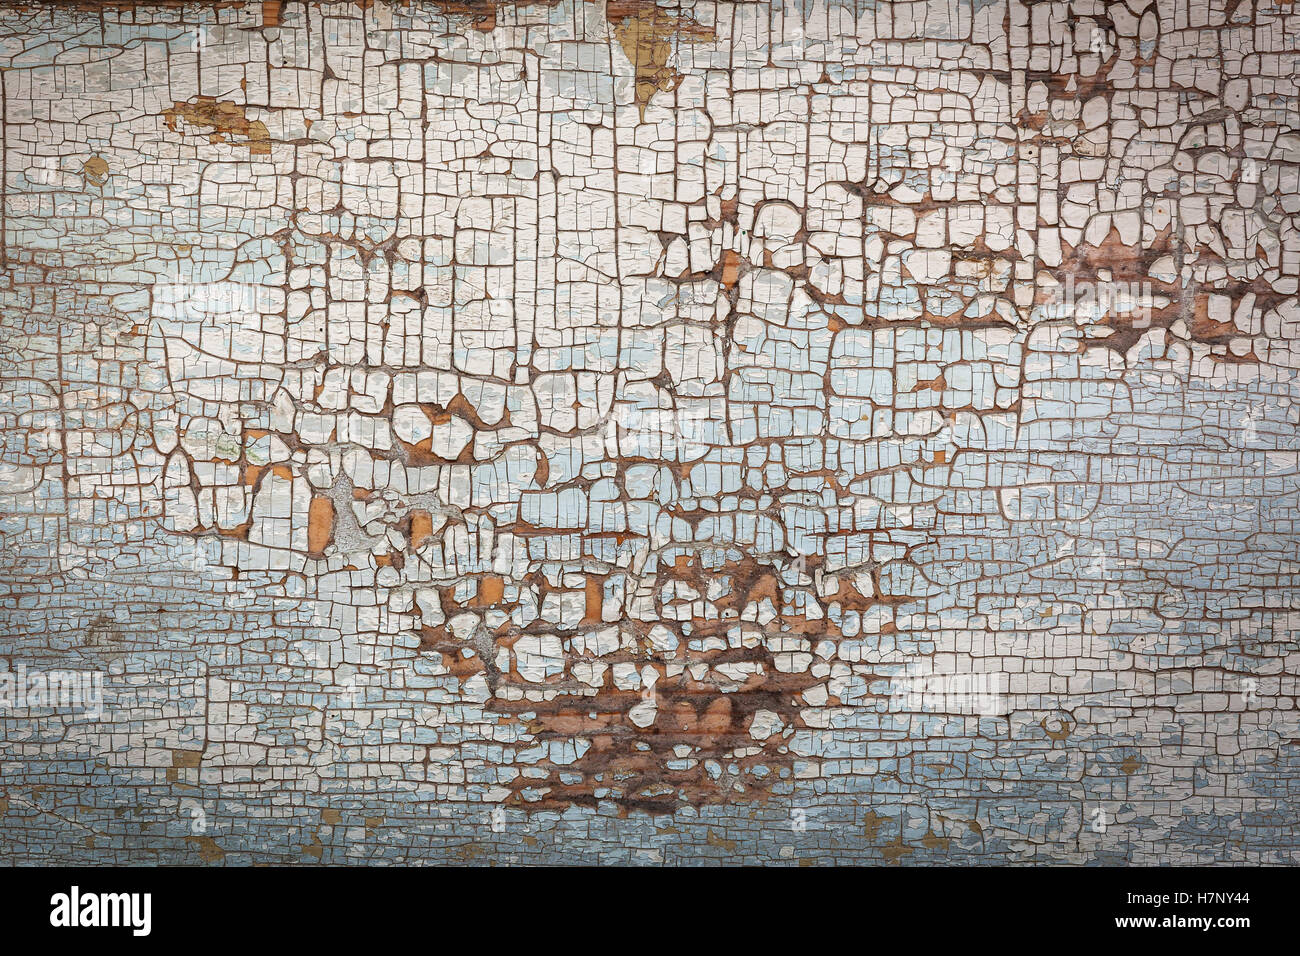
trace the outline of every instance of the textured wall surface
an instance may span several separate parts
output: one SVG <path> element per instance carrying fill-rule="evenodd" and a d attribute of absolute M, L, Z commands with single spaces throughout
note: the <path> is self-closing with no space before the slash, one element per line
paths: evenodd
<path fill-rule="evenodd" d="M 1298 862 L 1297 570 L 1300 326 L 1300 14 L 1279 0 L 713 2 L 375 3 L 84 3 L 0 6 L 3 237 L 0 254 L 0 859 L 10 862 L 1125 862 Z"/>

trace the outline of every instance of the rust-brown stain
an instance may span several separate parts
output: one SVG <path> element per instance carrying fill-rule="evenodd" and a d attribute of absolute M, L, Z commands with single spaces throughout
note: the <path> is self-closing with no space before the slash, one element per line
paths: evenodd
<path fill-rule="evenodd" d="M 204 836 L 191 836 L 186 838 L 188 842 L 194 845 L 202 861 L 206 863 L 217 863 L 224 859 L 225 855 L 224 851 L 215 841 L 212 837 Z"/>
<path fill-rule="evenodd" d="M 202 755 L 201 751 L 172 749 L 172 766 L 166 770 L 166 779 L 170 782 L 178 782 L 180 770 L 197 769 L 201 766 Z"/>
<path fill-rule="evenodd" d="M 560 765 L 543 759 L 513 781 L 507 802 L 528 812 L 611 801 L 623 812 L 670 813 L 685 803 L 694 806 L 769 799 L 779 781 L 789 779 L 794 764 L 787 738 L 802 725 L 803 691 L 822 683 L 809 673 L 780 671 L 766 643 L 700 648 L 697 642 L 724 636 L 746 608 L 764 601 L 783 612 L 790 603 L 780 578 L 784 568 L 753 556 L 705 560 L 700 553 L 683 552 L 658 560 L 649 590 L 656 595 L 656 621 L 680 630 L 671 656 L 654 649 L 646 629 L 636 624 L 636 644 L 599 657 L 603 664 L 634 663 L 639 672 L 650 666 L 656 673 L 652 711 L 632 712 L 647 700 L 640 691 L 617 687 L 609 670 L 596 690 L 572 687 L 572 674 L 557 674 L 546 681 L 557 693 L 543 703 L 514 692 L 531 684 L 495 655 L 453 633 L 445 624 L 420 626 L 420 651 L 438 653 L 449 672 L 462 681 L 482 673 L 492 693 L 487 707 L 500 713 L 502 722 L 520 723 L 536 741 L 584 739 L 590 747 L 578 760 Z M 844 579 L 832 602 L 863 609 L 906 600 L 882 593 L 876 572 L 871 589 L 862 594 Z M 824 614 L 804 619 L 784 615 L 780 633 L 832 640 L 842 635 Z M 547 631 L 544 621 L 521 627 L 507 619 L 489 634 L 496 647 L 508 650 L 523 636 Z M 601 627 L 597 594 L 603 594 L 603 576 L 590 573 L 584 581 L 584 629 Z M 472 605 L 513 608 L 518 602 L 504 599 L 505 579 L 482 579 Z M 685 608 L 681 585 L 699 595 L 708 609 L 686 625 L 673 625 L 670 610 Z M 750 732 L 759 709 L 775 713 L 784 730 L 758 742 Z M 517 583 L 542 603 L 555 587 L 540 573 L 528 573 Z M 449 620 L 465 607 L 453 586 L 436 587 L 444 619 Z M 550 532 L 517 519 L 511 526 L 497 528 L 523 537 Z M 756 670 L 740 681 L 721 676 L 729 664 L 757 664 Z M 677 510 L 674 517 L 697 522 L 706 513 Z M 813 554 L 806 563 L 815 570 L 823 559 Z M 683 761 L 675 751 L 687 747 L 691 761 Z M 722 774 L 709 773 L 709 765 L 726 767 Z"/>
<path fill-rule="evenodd" d="M 473 27 L 482 32 L 491 32 L 497 25 L 498 8 L 501 4 L 495 0 L 436 0 L 436 8 L 447 15 L 464 17 L 468 19 Z"/>
<path fill-rule="evenodd" d="M 864 817 L 863 828 L 865 838 L 870 842 L 874 842 L 878 839 L 881 826 L 886 819 L 872 810 L 867 813 Z"/>
<path fill-rule="evenodd" d="M 903 844 L 901 832 L 894 842 L 883 847 L 881 851 L 885 859 L 892 864 L 899 864 L 904 856 L 914 852 L 912 848 Z"/>
<path fill-rule="evenodd" d="M 132 12 L 141 7 L 177 8 L 193 5 L 194 0 L 67 0 L 58 5 L 71 10 L 98 12 L 109 11 Z M 230 8 L 243 8 L 245 0 L 213 0 L 203 5 L 215 10 Z"/>
<path fill-rule="evenodd" d="M 721 262 L 721 271 L 720 280 L 722 285 L 729 291 L 734 289 L 739 279 L 742 260 L 739 254 L 733 250 L 725 250 Z"/>
<path fill-rule="evenodd" d="M 706 841 L 707 845 L 723 849 L 729 852 L 734 852 L 738 845 L 737 841 L 716 836 L 712 828 L 708 828 L 706 832 Z"/>
<path fill-rule="evenodd" d="M 282 464 L 270 465 L 256 465 L 245 463 L 243 479 L 246 485 L 255 487 L 259 486 L 264 475 L 270 474 L 283 480 L 292 481 L 293 475 L 291 468 L 287 465 Z"/>
<path fill-rule="evenodd" d="M 335 512 L 333 500 L 324 495 L 316 495 L 311 500 L 308 518 L 308 551 L 314 556 L 321 556 L 333 537 Z"/>
<path fill-rule="evenodd" d="M 946 851 L 950 848 L 951 837 L 936 835 L 931 827 L 921 841 L 927 849 L 934 850 L 941 850 Z"/>
<path fill-rule="evenodd" d="M 645 727 L 631 713 L 646 700 L 639 691 L 625 690 L 614 684 L 612 666 L 595 693 L 570 691 L 563 674 L 552 679 L 559 693 L 545 702 L 495 695 L 488 706 L 522 722 L 537 741 L 585 739 L 591 747 L 575 761 L 560 765 L 544 759 L 509 784 L 514 792 L 507 802 L 529 812 L 610 801 L 625 811 L 671 813 L 682 805 L 714 805 L 743 800 L 766 801 L 778 781 L 789 778 L 794 763 L 787 736 L 801 726 L 802 692 L 821 682 L 809 673 L 781 671 L 766 645 L 678 651 L 684 669 L 674 666 L 646 640 L 635 650 L 624 650 L 600 657 L 605 664 L 625 662 L 655 669 L 653 717 Z M 654 586 L 661 624 L 672 620 L 662 605 L 673 581 L 683 583 L 702 596 L 713 580 L 726 579 L 727 593 L 713 600 L 711 616 L 692 620 L 689 635 L 677 634 L 679 649 L 712 636 L 722 637 L 743 608 L 766 598 L 781 606 L 779 579 L 773 570 L 751 557 L 707 568 L 698 556 L 682 555 L 657 567 Z M 586 627 L 597 627 L 604 587 L 600 575 L 586 579 Z M 757 711 L 775 712 L 785 730 L 760 741 L 749 733 Z M 720 680 L 718 668 L 742 662 L 759 666 L 742 681 Z M 501 646 L 509 646 L 523 634 L 516 630 L 495 637 Z M 519 686 L 523 679 L 511 671 L 496 678 L 505 685 Z M 691 761 L 679 764 L 675 749 L 688 746 Z M 445 636 L 438 637 L 438 650 L 453 650 Z M 708 771 L 710 763 L 728 768 L 716 777 Z M 477 657 L 464 661 L 486 667 Z"/>
<path fill-rule="evenodd" d="M 549 460 L 542 450 L 538 448 L 535 455 L 536 465 L 534 479 L 537 486 L 540 489 L 545 487 L 549 479 L 550 469 Z"/>
<path fill-rule="evenodd" d="M 476 431 L 494 431 L 511 428 L 511 423 L 508 410 L 498 423 L 490 425 L 482 420 L 473 404 L 462 394 L 456 394 L 445 406 L 435 402 L 418 403 L 418 407 L 433 427 L 442 426 L 458 417 Z M 454 459 L 445 459 L 433 453 L 432 448 L 432 434 L 414 444 L 398 439 L 405 450 L 410 464 L 417 466 L 444 464 L 451 461 L 467 464 L 474 463 L 475 440 L 471 439 Z M 385 411 L 392 413 L 391 402 Z"/>
<path fill-rule="evenodd" d="M 433 535 L 432 518 L 428 511 L 421 509 L 413 509 L 410 514 L 410 549 L 417 550 Z"/>
<path fill-rule="evenodd" d="M 1221 292 L 1217 289 L 1196 294 L 1193 300 L 1193 311 L 1189 327 L 1190 336 L 1196 341 L 1211 345 L 1224 345 L 1236 338 L 1246 337 L 1231 318 L 1226 321 L 1220 321 L 1210 317 L 1209 308 L 1212 294 L 1224 294 L 1230 300 L 1234 313 L 1239 301 L 1232 293 L 1245 294 L 1239 290 L 1225 290 Z M 1252 360 L 1258 361 L 1252 354 Z M 1245 291 L 1256 291 L 1250 288 Z"/>
<path fill-rule="evenodd" d="M 1073 276 L 1075 281 L 1103 287 L 1111 282 L 1138 289 L 1145 289 L 1168 300 L 1168 304 L 1158 308 L 1149 303 L 1148 321 L 1137 323 L 1132 314 L 1105 314 L 1095 324 L 1106 329 L 1105 333 L 1085 338 L 1084 346 L 1098 346 L 1123 354 L 1133 347 L 1151 328 L 1168 328 L 1180 318 L 1185 318 L 1191 340 L 1210 346 L 1222 346 L 1234 339 L 1249 337 L 1230 322 L 1216 321 L 1207 315 L 1211 293 L 1227 296 L 1234 311 L 1246 294 L 1254 294 L 1259 307 L 1265 311 L 1285 300 L 1285 296 L 1273 290 L 1266 279 L 1220 283 L 1214 289 L 1158 280 L 1150 276 L 1154 261 L 1177 251 L 1172 229 L 1167 228 L 1147 242 L 1127 245 L 1113 226 L 1111 230 L 1099 243 L 1064 247 L 1065 256 L 1058 272 L 1061 276 Z M 1243 355 L 1229 354 L 1215 357 L 1222 361 L 1233 363 L 1256 363 L 1261 361 L 1252 350 Z M 1220 257 L 1202 251 L 1198 264 L 1222 261 Z M 1056 294 L 1044 290 L 1038 301 L 1047 303 Z M 1103 281 L 1098 274 L 1107 269 L 1112 279 Z"/>
<path fill-rule="evenodd" d="M 306 856 L 312 856 L 318 863 L 322 858 L 324 846 L 320 839 L 317 832 L 314 831 L 309 834 L 310 842 L 301 846 L 302 853 Z"/>
<path fill-rule="evenodd" d="M 645 0 L 608 0 L 606 11 L 608 20 L 613 25 L 616 38 L 634 68 L 635 78 L 635 95 L 641 120 L 644 121 L 646 107 L 656 92 L 673 90 L 681 83 L 682 75 L 669 63 L 674 37 L 680 42 L 693 42 L 716 39 L 714 28 L 701 24 L 688 15 L 672 12 Z"/>
<path fill-rule="evenodd" d="M 107 181 L 109 173 L 109 163 L 101 156 L 96 155 L 89 158 L 83 163 L 82 170 L 83 175 L 87 182 L 97 187 L 102 187 Z"/>
<path fill-rule="evenodd" d="M 271 145 L 269 133 L 265 124 L 258 120 L 248 120 L 245 106 L 228 100 L 218 100 L 214 97 L 197 96 L 186 102 L 178 101 L 162 113 L 167 128 L 174 132 L 184 132 L 181 125 L 212 130 L 208 135 L 209 143 L 227 142 L 247 147 L 251 155 L 271 155 Z"/>
<path fill-rule="evenodd" d="M 596 575 L 588 575 L 585 582 L 585 606 L 584 623 L 593 624 L 598 623 L 602 620 L 603 602 L 603 578 Z"/>
<path fill-rule="evenodd" d="M 1068 738 L 1074 728 L 1074 722 L 1068 717 L 1062 714 L 1045 716 L 1040 722 L 1040 726 L 1049 739 L 1059 742 Z M 1051 725 L 1056 725 L 1054 730 Z"/>
<path fill-rule="evenodd" d="M 504 599 L 504 580 L 501 576 L 485 575 L 480 582 L 477 603 L 483 606 L 492 606 L 499 605 Z"/>

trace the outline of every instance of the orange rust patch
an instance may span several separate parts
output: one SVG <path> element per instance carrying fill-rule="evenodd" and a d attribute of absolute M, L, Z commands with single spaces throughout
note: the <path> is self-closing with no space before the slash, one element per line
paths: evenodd
<path fill-rule="evenodd" d="M 539 448 L 535 452 L 536 464 L 534 479 L 538 488 L 544 488 L 549 480 L 550 468 L 549 461 L 544 452 Z"/>
<path fill-rule="evenodd" d="M 251 519 L 231 528 L 225 528 L 215 527 L 214 529 L 220 536 L 247 541 L 251 529 L 252 523 Z"/>
<path fill-rule="evenodd" d="M 602 620 L 603 602 L 603 579 L 595 575 L 588 575 L 585 584 L 585 606 L 584 623 L 598 623 Z"/>
<path fill-rule="evenodd" d="M 726 250 L 723 254 L 721 272 L 721 284 L 729 291 L 735 288 L 739 278 L 741 259 L 740 255 L 732 250 Z"/>
<path fill-rule="evenodd" d="M 485 606 L 501 604 L 504 596 L 504 579 L 498 576 L 489 575 L 482 578 L 479 585 L 478 599 L 477 603 Z"/>
<path fill-rule="evenodd" d="M 309 509 L 308 526 L 308 551 L 314 555 L 322 554 L 332 538 L 335 518 L 334 503 L 328 496 L 317 495 L 312 498 Z"/>
<path fill-rule="evenodd" d="M 412 550 L 417 550 L 432 536 L 432 518 L 429 512 L 421 509 L 412 509 L 410 516 L 410 546 Z"/>

